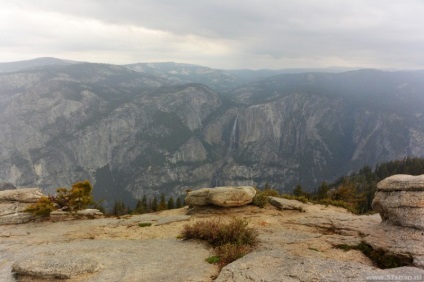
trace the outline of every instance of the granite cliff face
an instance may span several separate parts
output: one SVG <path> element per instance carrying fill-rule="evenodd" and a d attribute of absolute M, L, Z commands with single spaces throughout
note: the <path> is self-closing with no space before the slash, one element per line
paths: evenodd
<path fill-rule="evenodd" d="M 67 65 L 56 65 L 0 74 L 0 181 L 7 181 L 19 186 L 39 186 L 47 193 L 60 186 L 67 186 L 76 181 L 88 179 L 94 183 L 96 196 L 111 201 L 117 198 L 128 199 L 165 192 L 176 196 L 184 193 L 185 189 L 229 185 L 262 185 L 267 181 L 287 191 L 300 182 L 306 189 L 314 189 L 319 182 L 332 179 L 360 166 L 411 155 L 424 156 L 424 113 L 423 108 L 424 74 L 420 72 L 396 72 L 361 71 L 332 74 L 304 74 L 280 75 L 242 85 L 232 91 L 222 92 L 220 88 L 213 89 L 203 84 L 187 83 L 162 75 L 152 74 L 148 68 L 133 70 L 127 66 L 75 63 Z M 216 74 L 201 79 L 216 79 Z"/>

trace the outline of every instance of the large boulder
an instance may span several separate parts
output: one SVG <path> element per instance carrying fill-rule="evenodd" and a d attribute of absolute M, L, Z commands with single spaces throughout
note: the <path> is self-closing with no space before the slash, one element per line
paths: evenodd
<path fill-rule="evenodd" d="M 186 198 L 185 197 L 185 202 L 187 205 L 194 206 L 204 206 L 209 204 L 208 202 L 208 198 L 209 192 L 211 188 L 202 188 L 197 190 L 188 192 Z"/>
<path fill-rule="evenodd" d="M 268 199 L 269 203 L 276 207 L 277 209 L 282 210 L 290 210 L 305 211 L 305 208 L 308 206 L 296 200 L 292 200 L 283 198 L 273 197 L 269 196 Z"/>
<path fill-rule="evenodd" d="M 0 203 L 0 225 L 11 224 L 19 224 L 28 222 L 33 219 L 33 216 L 29 213 L 24 212 L 24 210 L 28 207 L 29 203 L 11 202 L 4 202 Z"/>
<path fill-rule="evenodd" d="M 383 221 L 387 221 L 393 225 L 416 228 L 424 231 L 424 175 L 417 176 L 405 175 L 394 175 L 383 180 L 377 184 L 377 190 L 372 205 L 373 209 L 379 213 Z"/>
<path fill-rule="evenodd" d="M 5 202 L 9 202 L 14 201 L 12 202 L 30 203 L 34 203 L 38 201 L 43 195 L 40 189 L 38 188 L 21 188 L 23 189 L 19 189 L 0 191 L 0 203 Z"/>
<path fill-rule="evenodd" d="M 208 188 L 204 188 L 197 190 L 188 192 L 185 201 L 187 205 L 195 206 L 199 206 L 212 205 L 223 207 L 233 207 L 242 206 L 251 203 L 253 199 L 256 194 L 256 190 L 252 187 L 248 186 L 242 186 L 238 187 L 224 187 Z"/>
<path fill-rule="evenodd" d="M 22 189 L 19 189 L 0 191 L 0 225 L 11 224 L 18 224 L 25 223 L 30 221 L 35 218 L 30 214 L 23 211 L 31 204 L 37 202 L 40 197 L 43 196 L 40 189 L 36 188 L 26 188 Z"/>
<path fill-rule="evenodd" d="M 416 266 L 420 268 L 424 268 L 424 243 L 423 239 L 424 221 L 424 175 L 417 176 L 405 175 L 394 175 L 383 180 L 377 184 L 377 190 L 372 205 L 373 209 L 379 212 L 383 222 L 375 226 L 370 233 L 364 240 L 376 250 L 381 250 L 399 257 L 408 257 L 412 259 L 412 265 Z"/>

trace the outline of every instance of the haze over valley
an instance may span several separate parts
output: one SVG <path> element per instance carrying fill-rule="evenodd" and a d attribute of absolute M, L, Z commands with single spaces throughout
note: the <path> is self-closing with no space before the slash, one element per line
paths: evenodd
<path fill-rule="evenodd" d="M 94 185 L 95 196 L 110 202 L 118 198 L 128 201 L 162 193 L 175 196 L 183 195 L 186 189 L 227 185 L 242 185 L 263 186 L 267 182 L 282 192 L 291 192 L 298 183 L 306 190 L 312 191 L 323 181 L 330 181 L 365 165 L 374 165 L 380 162 L 412 156 L 424 157 L 424 71 L 398 71 L 358 70 L 343 72 L 316 72 L 288 73 L 284 71 L 228 71 L 192 65 L 172 63 L 157 63 L 122 65 L 95 64 L 48 58 L 34 60 L 0 65 L 0 116 L 1 132 L 0 179 L 22 187 L 37 186 L 52 194 L 57 187 L 68 187 L 75 181 L 89 179 Z"/>

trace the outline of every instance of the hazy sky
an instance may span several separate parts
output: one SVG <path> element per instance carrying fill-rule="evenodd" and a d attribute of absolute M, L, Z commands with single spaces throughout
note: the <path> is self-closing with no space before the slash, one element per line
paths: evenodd
<path fill-rule="evenodd" d="M 388 68 L 424 68 L 424 0 L 224 0 L 27 0 L 0 0 L 0 62 L 22 60 L 48 56 L 74 60 L 120 64 L 143 62 L 169 61 L 198 64 L 218 68 L 255 68 L 327 67 L 334 66 Z"/>

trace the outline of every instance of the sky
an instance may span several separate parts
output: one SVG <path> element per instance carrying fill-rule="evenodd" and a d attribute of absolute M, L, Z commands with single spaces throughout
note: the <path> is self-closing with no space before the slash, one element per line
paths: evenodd
<path fill-rule="evenodd" d="M 39 0 L 0 0 L 0 62 L 20 61 L 40 57 L 53 57 L 72 60 L 116 64 L 126 64 L 142 62 L 173 62 L 194 64 L 223 69 L 263 69 L 349 67 L 392 69 L 424 69 L 424 1 L 420 0 L 226 0 Z"/>

